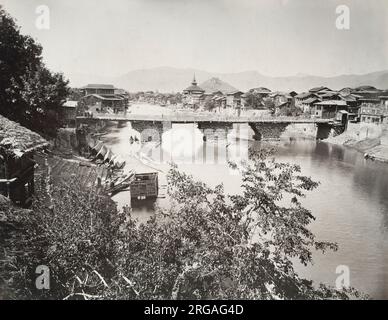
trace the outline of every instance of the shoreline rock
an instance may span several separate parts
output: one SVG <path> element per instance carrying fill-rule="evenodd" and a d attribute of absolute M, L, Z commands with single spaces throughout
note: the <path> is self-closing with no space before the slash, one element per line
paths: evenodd
<path fill-rule="evenodd" d="M 351 148 L 363 153 L 365 158 L 385 163 L 388 163 L 388 127 L 381 125 L 360 123 L 356 124 L 351 124 L 345 132 L 337 136 L 323 140 L 326 142 Z"/>

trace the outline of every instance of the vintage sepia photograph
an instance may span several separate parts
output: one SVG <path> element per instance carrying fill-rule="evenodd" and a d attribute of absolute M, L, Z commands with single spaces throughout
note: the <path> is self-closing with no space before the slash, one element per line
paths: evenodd
<path fill-rule="evenodd" d="M 0 300 L 54 300 L 199 301 L 183 309 L 149 303 L 140 311 L 145 315 L 244 315 L 244 304 L 237 301 L 286 300 L 388 300 L 388 0 L 379 0 L 79 0 L 0 0 Z M 231 304 L 201 305 L 201 301 L 227 301 Z"/>

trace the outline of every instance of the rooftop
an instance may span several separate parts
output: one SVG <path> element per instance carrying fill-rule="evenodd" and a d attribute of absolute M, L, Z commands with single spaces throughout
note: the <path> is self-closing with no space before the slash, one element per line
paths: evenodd
<path fill-rule="evenodd" d="M 206 91 L 200 87 L 199 86 L 194 84 L 195 85 L 192 85 L 186 88 L 184 91 L 191 92 L 189 91 L 204 92 Z"/>
<path fill-rule="evenodd" d="M 323 101 L 315 103 L 315 105 L 333 105 L 342 106 L 346 106 L 346 101 L 340 100 L 325 100 L 327 101 Z"/>
<path fill-rule="evenodd" d="M 362 85 L 360 86 L 359 86 L 355 88 L 354 89 L 358 91 L 378 91 L 378 89 L 373 86 L 366 85 Z"/>
<path fill-rule="evenodd" d="M 97 98 L 101 100 L 108 101 L 121 101 L 125 99 L 119 95 L 104 95 L 94 94 L 90 94 L 84 97 L 84 98 L 92 96 Z"/>
<path fill-rule="evenodd" d="M 89 84 L 81 88 L 84 89 L 112 89 L 112 90 L 116 89 L 113 85 L 109 84 Z"/>
<path fill-rule="evenodd" d="M 320 87 L 315 87 L 310 89 L 309 91 L 312 92 L 318 92 L 323 90 L 327 91 L 331 91 L 332 90 L 327 87 L 323 86 L 318 86 Z"/>
<path fill-rule="evenodd" d="M 236 95 L 241 95 L 244 93 L 242 91 L 237 90 L 233 91 L 226 94 L 230 96 L 231 95 L 235 96 Z"/>
<path fill-rule="evenodd" d="M 10 151 L 18 157 L 21 157 L 23 154 L 48 145 L 47 141 L 37 133 L 34 132 L 24 127 L 19 124 L 4 117 L 0 115 L 0 147 Z"/>
<path fill-rule="evenodd" d="M 358 101 L 357 100 L 361 97 L 353 94 L 350 94 L 346 95 L 340 94 L 340 98 L 345 101 L 352 102 Z"/>
<path fill-rule="evenodd" d="M 296 98 L 300 99 L 304 99 L 307 98 L 311 96 L 317 97 L 315 93 L 309 92 L 303 92 L 305 93 L 301 93 L 297 95 L 296 94 Z"/>
<path fill-rule="evenodd" d="M 311 97 L 313 98 L 309 98 L 304 101 L 305 104 L 309 104 L 313 103 L 317 101 L 319 101 L 321 100 L 316 97 Z"/>
<path fill-rule="evenodd" d="M 322 97 L 326 97 L 325 98 L 337 96 L 340 95 L 336 92 L 332 91 L 323 91 L 323 90 L 317 93 Z"/>
<path fill-rule="evenodd" d="M 73 108 L 77 107 L 78 101 L 66 101 L 63 105 L 63 107 Z"/>
<path fill-rule="evenodd" d="M 256 87 L 258 88 L 253 88 L 249 90 L 250 92 L 261 93 L 270 93 L 271 91 L 271 90 L 265 87 Z"/>

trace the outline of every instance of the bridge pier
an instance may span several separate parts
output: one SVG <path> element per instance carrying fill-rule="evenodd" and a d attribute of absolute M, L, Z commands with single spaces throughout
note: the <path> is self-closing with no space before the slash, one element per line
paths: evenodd
<path fill-rule="evenodd" d="M 339 125 L 334 124 L 330 123 L 317 123 L 317 134 L 316 139 L 323 140 L 323 139 L 327 139 L 330 135 L 331 133 L 334 137 L 344 132 L 345 130 L 345 126 L 341 124 Z"/>
<path fill-rule="evenodd" d="M 233 129 L 233 123 L 217 122 L 200 122 L 196 124 L 198 128 L 203 134 L 203 138 L 205 142 L 206 141 L 225 140 L 226 141 L 229 130 Z"/>
<path fill-rule="evenodd" d="M 172 123 L 168 121 L 163 122 L 161 121 L 131 121 L 131 128 L 139 132 L 141 136 L 141 143 L 149 142 L 153 141 L 154 142 L 162 143 L 162 136 L 164 132 L 172 128 Z"/>
<path fill-rule="evenodd" d="M 77 117 L 77 123 L 80 124 L 86 123 L 96 130 L 104 126 L 104 122 L 109 121 L 115 121 L 119 122 L 118 126 L 124 122 L 130 122 L 134 130 L 138 131 L 141 135 L 141 142 L 143 143 L 151 141 L 162 142 L 162 134 L 166 131 L 172 128 L 172 123 L 196 123 L 199 130 L 203 131 L 204 140 L 226 139 L 228 131 L 232 129 L 234 123 L 248 123 L 254 132 L 254 136 L 255 140 L 279 140 L 282 134 L 286 129 L 289 124 L 303 124 L 314 123 L 317 127 L 317 139 L 327 139 L 332 131 L 335 136 L 341 133 L 346 129 L 344 125 L 335 122 L 329 119 L 306 119 L 300 118 L 294 119 L 289 117 L 261 119 L 236 117 L 236 119 L 227 118 L 222 120 L 218 118 L 213 120 L 208 115 L 204 116 L 195 115 L 189 116 L 182 121 L 182 117 L 176 116 L 165 117 L 161 116 L 142 116 L 134 115 L 122 117 L 107 115 L 99 116 L 81 116 Z"/>
<path fill-rule="evenodd" d="M 290 123 L 279 122 L 257 123 L 249 122 L 249 126 L 251 127 L 254 132 L 254 139 L 258 141 L 265 140 L 279 140 L 281 135 L 286 129 L 289 124 Z"/>

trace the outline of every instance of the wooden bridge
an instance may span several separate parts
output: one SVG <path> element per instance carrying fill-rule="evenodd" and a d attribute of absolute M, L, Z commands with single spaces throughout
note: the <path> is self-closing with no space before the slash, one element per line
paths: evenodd
<path fill-rule="evenodd" d="M 233 124 L 246 123 L 251 127 L 255 134 L 255 140 L 278 140 L 288 125 L 295 124 L 315 124 L 317 127 L 317 139 L 323 139 L 327 138 L 332 130 L 343 131 L 342 127 L 332 119 L 320 119 L 297 117 L 244 116 L 231 116 L 216 114 L 173 113 L 168 115 L 144 115 L 127 113 L 129 114 L 90 114 L 83 116 L 78 116 L 76 119 L 78 124 L 84 123 L 92 125 L 109 121 L 120 122 L 130 122 L 133 129 L 141 133 L 142 141 L 154 141 L 158 138 L 159 142 L 164 131 L 171 129 L 173 123 L 196 123 L 199 129 L 204 132 L 215 131 L 227 131 L 233 129 Z"/>
<path fill-rule="evenodd" d="M 332 123 L 334 120 L 326 119 L 319 119 L 299 117 L 273 117 L 265 116 L 267 117 L 254 116 L 256 117 L 248 116 L 231 116 L 215 114 L 204 114 L 182 113 L 175 113 L 168 115 L 144 115 L 127 113 L 129 114 L 104 114 L 100 113 L 98 114 L 94 113 L 89 116 L 77 116 L 77 120 L 81 122 L 99 120 L 124 122 L 139 121 L 165 122 L 180 123 L 197 123 L 201 122 L 234 123 L 286 123 L 290 124 L 295 123 Z"/>

